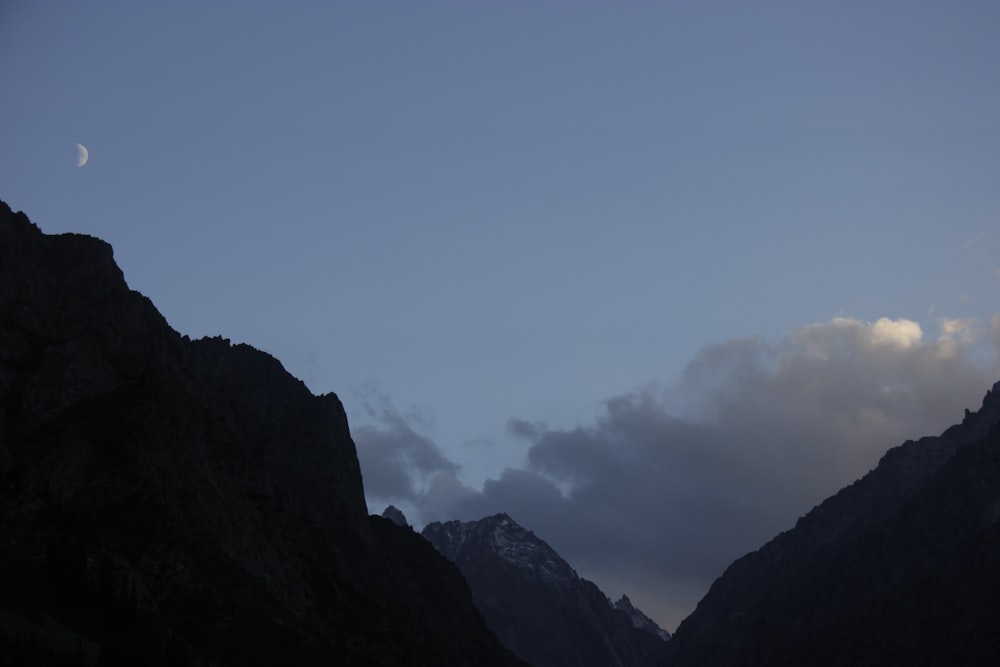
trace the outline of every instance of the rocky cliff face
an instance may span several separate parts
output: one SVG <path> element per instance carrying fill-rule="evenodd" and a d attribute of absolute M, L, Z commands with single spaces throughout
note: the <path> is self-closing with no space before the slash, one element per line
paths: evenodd
<path fill-rule="evenodd" d="M 732 564 L 676 632 L 670 644 L 673 665 L 971 665 L 996 664 L 1000 658 L 1000 636 L 995 629 L 1000 607 L 1000 382 L 986 396 L 980 410 L 939 436 L 908 442 L 888 452 L 872 472 L 815 508 L 790 530 Z"/>
<path fill-rule="evenodd" d="M 314 396 L 267 354 L 220 338 L 191 341 L 173 331 L 147 299 L 128 288 L 106 242 L 80 235 L 48 236 L 0 202 L 0 652 L 14 664 L 193 665 L 354 664 L 358 665 L 521 664 L 500 646 L 475 609 L 460 573 L 417 536 L 367 512 L 357 459 L 343 408 L 336 395 Z"/>
<path fill-rule="evenodd" d="M 614 608 L 606 596 L 592 583 L 583 579 L 546 543 L 504 513 L 473 522 L 432 523 L 424 528 L 422 535 L 444 555 L 457 564 L 469 583 L 476 604 L 500 640 L 517 655 L 538 667 L 577 666 L 624 667 L 662 665 L 666 644 L 655 631 L 636 627 L 629 615 Z"/>

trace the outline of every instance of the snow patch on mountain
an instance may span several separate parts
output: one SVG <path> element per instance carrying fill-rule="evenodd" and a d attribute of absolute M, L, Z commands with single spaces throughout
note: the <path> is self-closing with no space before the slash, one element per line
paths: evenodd
<path fill-rule="evenodd" d="M 568 582 L 579 577 L 574 569 L 547 544 L 532 532 L 523 528 L 506 514 L 502 513 L 474 522 L 451 521 L 431 524 L 426 527 L 424 533 L 447 558 L 457 561 L 467 549 L 478 549 L 485 545 L 502 560 L 518 568 L 531 571 L 546 580 L 554 582 Z"/>

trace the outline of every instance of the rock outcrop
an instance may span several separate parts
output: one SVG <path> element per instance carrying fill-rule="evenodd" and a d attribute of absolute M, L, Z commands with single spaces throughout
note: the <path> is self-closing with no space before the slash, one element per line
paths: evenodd
<path fill-rule="evenodd" d="M 409 527 L 409 524 L 403 513 L 399 509 L 392 505 L 388 505 L 381 516 L 391 521 L 396 525 L 402 527 Z"/>
<path fill-rule="evenodd" d="M 367 513 L 357 458 L 343 407 L 336 395 L 314 396 L 266 353 L 219 338 L 191 341 L 172 330 L 147 298 L 129 289 L 107 243 L 83 235 L 44 235 L 23 215 L 0 203 L 0 652 L 7 664 L 142 665 L 521 665 L 497 641 L 476 610 L 460 572 L 416 534 Z"/>
<path fill-rule="evenodd" d="M 476 604 L 499 639 L 518 656 L 538 667 L 557 667 L 567 665 L 582 667 L 643 667 L 663 664 L 666 644 L 658 633 L 648 628 L 637 628 L 629 615 L 614 608 L 609 600 L 593 583 L 579 577 L 572 567 L 545 542 L 503 513 L 477 521 L 433 523 L 424 528 L 422 535 L 444 555 L 455 563 L 466 577 Z"/>
<path fill-rule="evenodd" d="M 625 613 L 631 621 L 634 627 L 656 635 L 665 641 L 671 639 L 670 633 L 662 628 L 640 610 L 635 608 L 628 596 L 624 595 L 621 598 L 613 603 L 614 609 Z"/>
<path fill-rule="evenodd" d="M 830 498 L 799 520 L 795 527 L 732 564 L 676 632 L 669 645 L 675 666 L 836 665 L 979 665 L 1000 663 L 1000 509 L 1000 382 L 985 397 L 981 409 L 938 436 L 908 442 L 887 452 L 875 470 Z"/>

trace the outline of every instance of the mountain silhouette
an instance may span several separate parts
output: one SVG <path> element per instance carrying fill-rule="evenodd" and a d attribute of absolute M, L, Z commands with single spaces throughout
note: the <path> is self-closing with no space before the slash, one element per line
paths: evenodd
<path fill-rule="evenodd" d="M 908 442 L 887 452 L 874 470 L 814 508 L 791 529 L 733 563 L 715 583 L 690 616 L 681 623 L 669 645 L 672 666 L 839 665 L 986 665 L 1000 662 L 1000 478 L 1000 382 L 985 395 L 981 408 L 941 435 Z"/>
<path fill-rule="evenodd" d="M 221 338 L 191 340 L 173 331 L 148 299 L 129 289 L 107 243 L 81 234 L 45 235 L 25 217 L 0 202 L 0 656 L 4 665 L 521 665 L 485 626 L 459 571 L 417 535 L 382 518 L 368 516 L 358 462 L 343 406 L 335 394 L 315 396 L 268 354 Z"/>

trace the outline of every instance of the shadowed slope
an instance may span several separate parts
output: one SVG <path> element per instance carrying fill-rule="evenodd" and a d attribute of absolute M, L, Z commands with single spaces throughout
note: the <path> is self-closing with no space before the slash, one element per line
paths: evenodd
<path fill-rule="evenodd" d="M 985 397 L 981 409 L 938 437 L 928 437 L 890 450 L 872 472 L 819 505 L 790 530 L 732 564 L 676 632 L 670 644 L 674 665 L 969 665 L 994 664 L 1000 657 L 1000 639 L 995 626 L 1000 613 L 1000 382 Z"/>
<path fill-rule="evenodd" d="M 368 517 L 357 458 L 342 405 L 335 395 L 314 396 L 267 354 L 219 338 L 191 341 L 173 331 L 147 299 L 128 289 L 106 242 L 80 235 L 45 236 L 23 216 L 0 204 L 0 651 L 17 663 L 199 665 L 349 664 L 362 665 L 519 665 L 485 626 L 458 571 L 421 540 L 381 519 Z"/>

